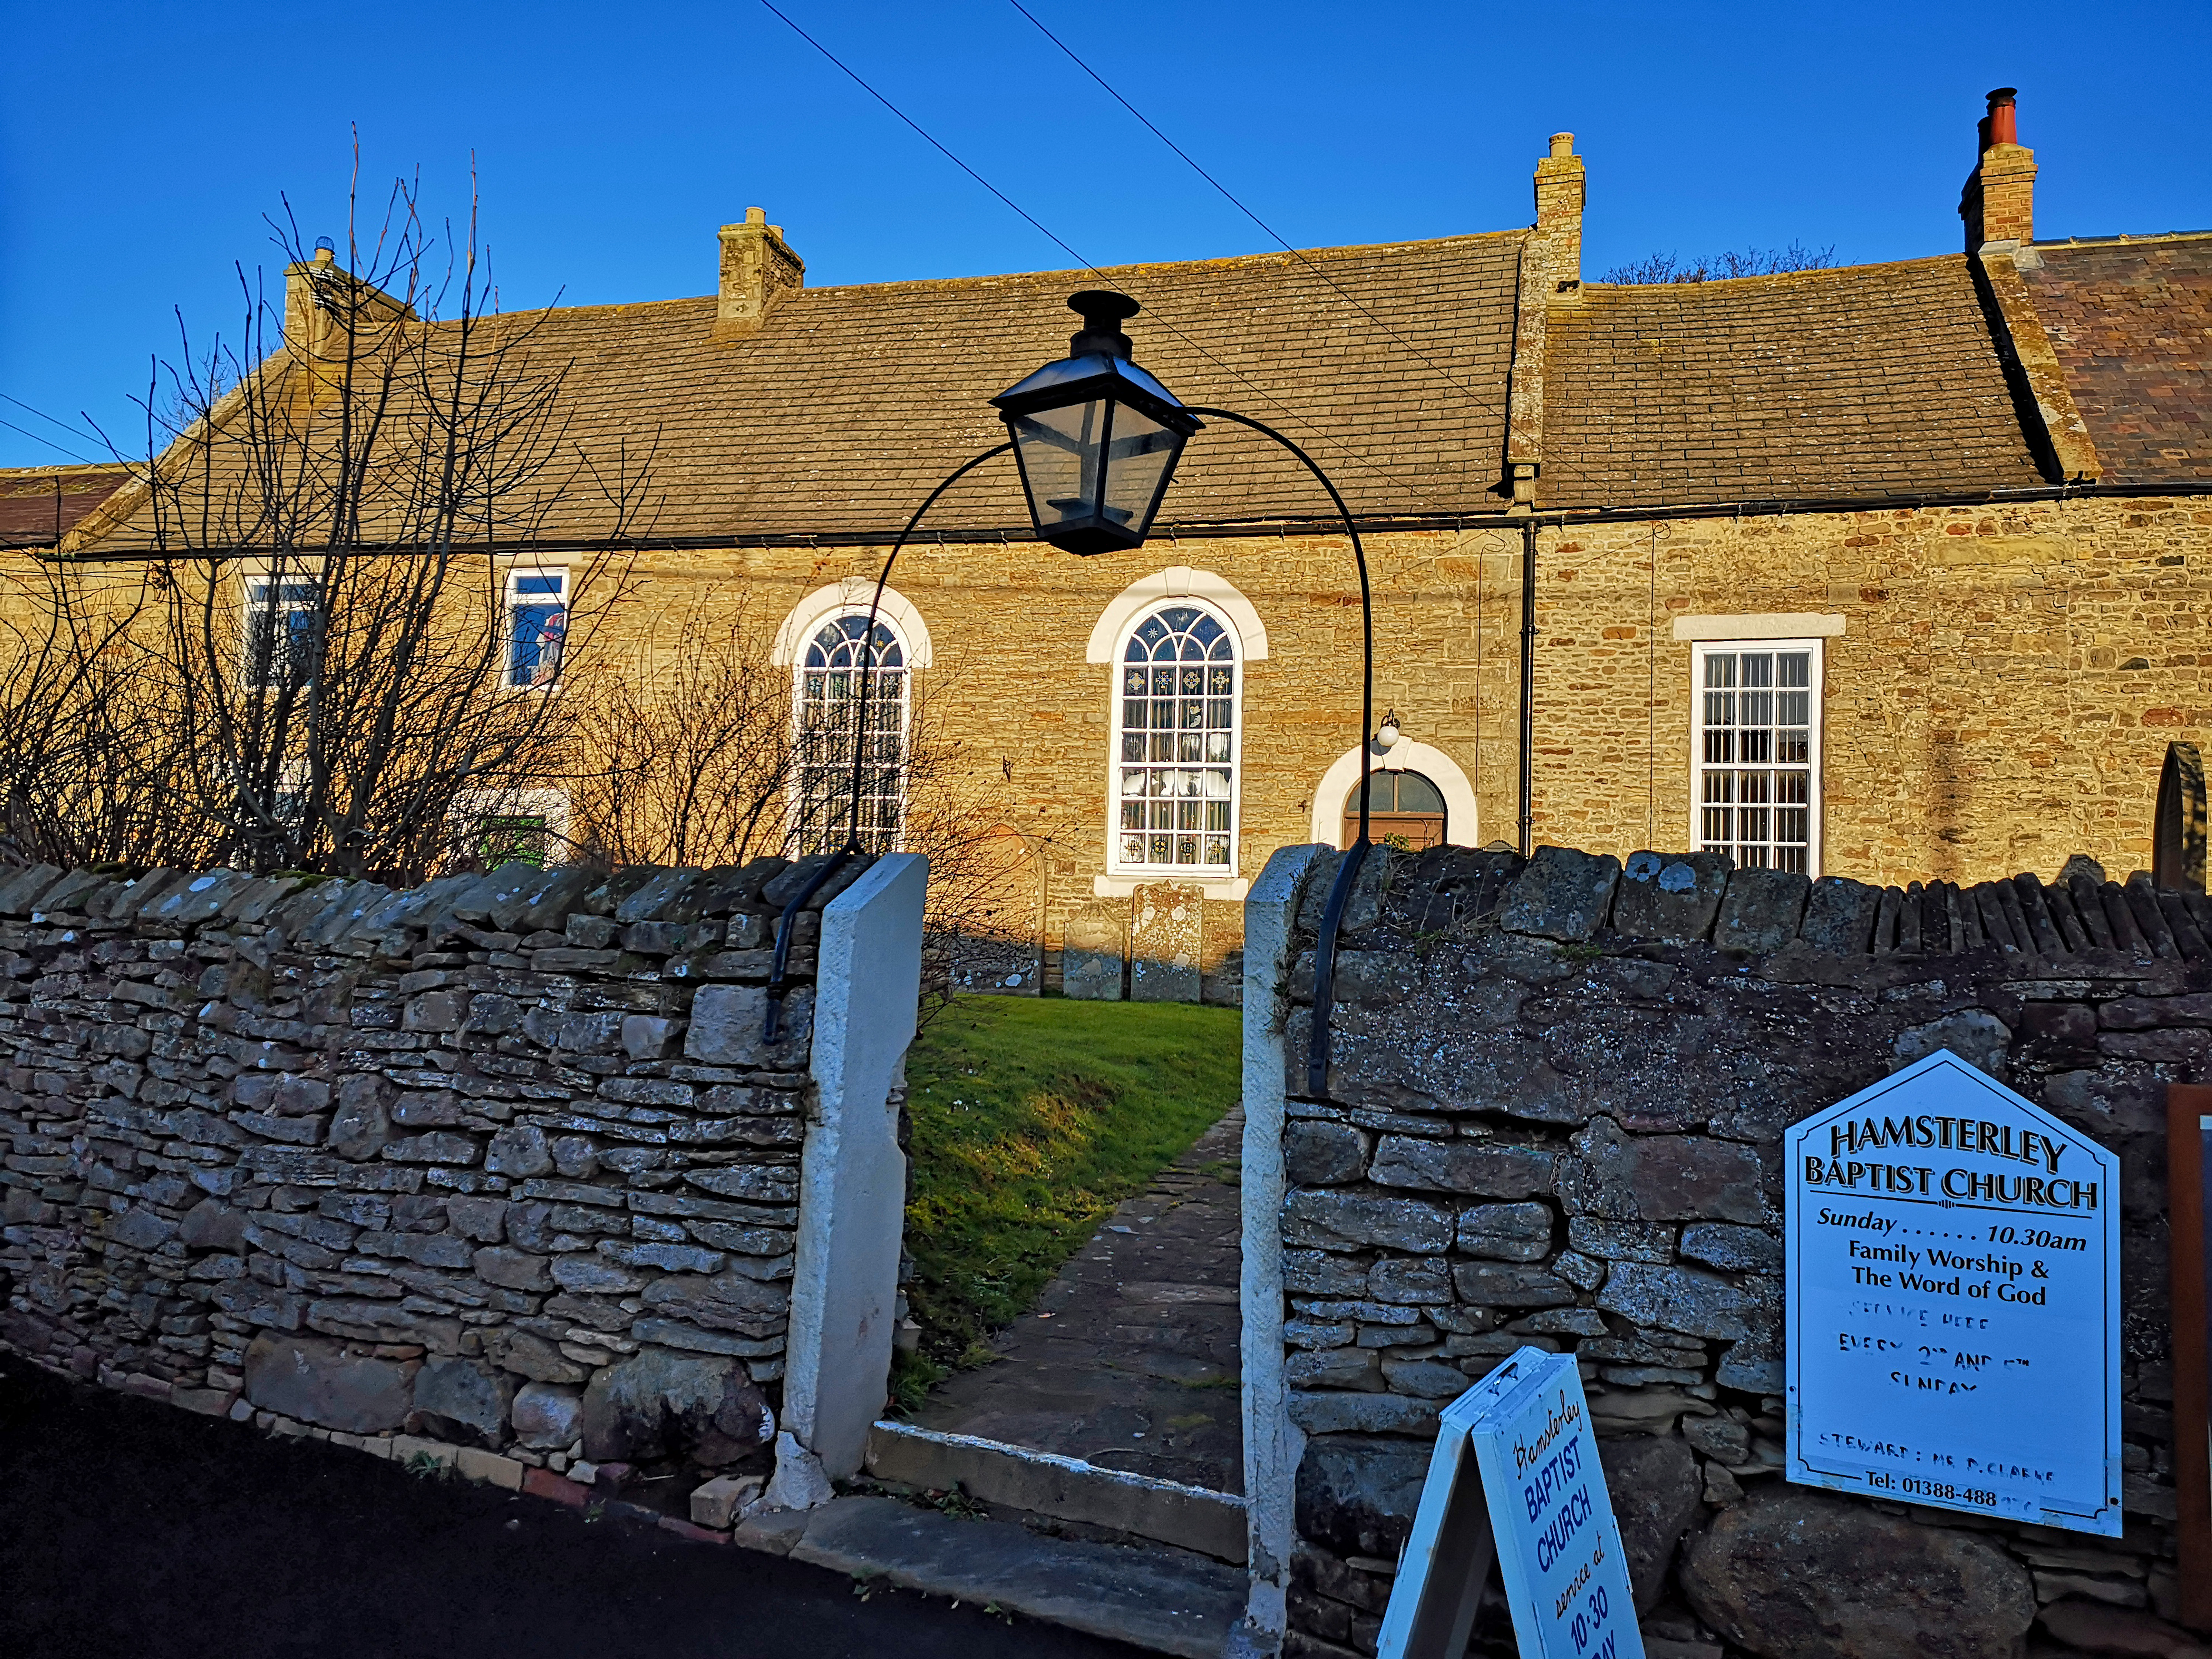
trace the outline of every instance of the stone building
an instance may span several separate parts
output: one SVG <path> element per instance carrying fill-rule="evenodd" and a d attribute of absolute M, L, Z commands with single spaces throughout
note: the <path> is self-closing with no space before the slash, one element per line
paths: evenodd
<path fill-rule="evenodd" d="M 1187 402 L 1230 406 L 1286 430 L 1333 473 L 1363 527 L 1375 592 L 1376 699 L 1403 735 L 1376 755 L 1395 831 L 1414 843 L 1557 842 L 1614 853 L 1685 843 L 1814 876 L 1973 881 L 2087 852 L 2121 872 L 2149 862 L 2153 799 L 2166 745 L 2212 725 L 2212 658 L 2200 644 L 2212 534 L 2206 341 L 2212 325 L 2212 234 L 2036 239 L 2033 160 L 2006 93 L 1993 94 L 1961 202 L 1964 252 L 1891 263 L 1675 286 L 1590 281 L 1581 259 L 1586 165 L 1563 133 L 1536 166 L 1533 226 L 1431 240 L 1113 269 L 820 289 L 761 210 L 722 230 L 716 295 L 547 313 L 536 349 L 570 365 L 566 417 L 580 449 L 652 448 L 659 499 L 636 553 L 642 595 L 623 646 L 649 663 L 653 619 L 744 599 L 803 693 L 805 659 L 844 646 L 890 543 L 933 487 L 1003 435 L 987 399 L 1060 351 L 1071 289 L 1111 285 L 1140 300 L 1136 356 Z M 1066 980 L 1081 994 L 1196 995 L 1200 981 L 1233 997 L 1241 896 L 1274 848 L 1340 839 L 1358 771 L 1360 613 L 1350 549 L 1324 496 L 1291 458 L 1222 422 L 1194 438 L 1146 547 L 1077 559 L 1035 541 L 1012 465 L 982 466 L 939 500 L 890 577 L 882 622 L 899 649 L 900 708 L 926 700 L 1006 834 L 1011 880 L 1035 881 L 1039 952 L 1000 982 Z M 516 629 L 540 628 L 592 524 L 580 520 L 514 552 Z M 129 487 L 61 538 L 62 555 L 127 558 L 149 538 L 142 492 Z M 1133 660 L 1187 648 L 1205 654 L 1215 686 L 1185 706 L 1124 697 Z M 1177 754 L 1130 722 L 1158 717 L 1190 726 Z"/>

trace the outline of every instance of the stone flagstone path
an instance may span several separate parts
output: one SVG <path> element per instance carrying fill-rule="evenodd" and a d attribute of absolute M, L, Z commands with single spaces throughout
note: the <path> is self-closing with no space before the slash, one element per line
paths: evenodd
<path fill-rule="evenodd" d="M 1240 1196 L 1236 1180 L 1244 1123 L 1241 1106 L 1233 1109 L 1159 1175 L 1146 1192 L 1121 1206 L 1044 1291 L 1037 1305 L 997 1340 L 1000 1362 L 954 1376 L 933 1394 L 915 1420 L 922 1426 L 1084 1459 L 1098 1466 L 1234 1493 L 1241 1492 L 1239 1325 Z"/>

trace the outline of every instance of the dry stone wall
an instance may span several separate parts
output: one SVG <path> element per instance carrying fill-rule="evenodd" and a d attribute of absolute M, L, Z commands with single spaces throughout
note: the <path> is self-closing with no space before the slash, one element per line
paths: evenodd
<path fill-rule="evenodd" d="M 1717 855 L 1637 854 L 1627 860 L 1546 847 L 1533 860 L 1453 849 L 1376 857 L 1357 886 L 1341 944 L 1328 1098 L 1303 1099 L 1315 932 L 1339 854 L 1316 857 L 1299 892 L 1282 1014 L 1287 1079 L 1280 1224 L 1288 1415 L 1307 1438 L 1296 1475 L 1288 1651 L 1310 1657 L 1371 1652 L 1442 1406 L 1522 1344 L 1574 1352 L 1581 1361 L 1646 1630 L 1686 1656 L 2010 1656 L 2039 1611 L 2047 1632 L 2116 1606 L 2146 1621 L 2175 1607 L 2163 1085 L 2204 1079 L 2212 1058 L 2212 912 L 2203 896 L 2113 884 L 2078 860 L 2058 879 L 1892 888 L 1730 867 Z M 1784 1484 L 1782 1135 L 1787 1126 L 1942 1047 L 1967 1058 L 2119 1154 L 2123 1173 L 2126 1536 L 2110 1540 L 1898 1504 L 1840 1498 Z M 1502 1639 L 1503 1607 L 1490 1606 L 1482 1628 Z"/>
<path fill-rule="evenodd" d="M 819 909 L 866 868 L 848 866 L 799 918 L 781 1036 L 763 1041 L 774 917 L 813 870 L 771 858 L 738 868 L 542 872 L 520 866 L 397 892 L 370 884 L 216 872 L 14 872 L 0 886 L 0 1130 L 6 1133 L 0 1340 L 44 1364 L 210 1411 L 294 1424 L 387 1450 L 394 1435 L 515 1485 L 531 1465 L 556 1473 L 580 1463 L 765 1471 L 780 1399 L 798 1219 Z"/>

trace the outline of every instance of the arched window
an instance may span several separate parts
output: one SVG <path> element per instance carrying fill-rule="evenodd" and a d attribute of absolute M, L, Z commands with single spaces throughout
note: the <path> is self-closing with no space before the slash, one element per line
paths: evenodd
<path fill-rule="evenodd" d="M 1399 845 L 1412 852 L 1444 843 L 1448 813 L 1443 792 L 1429 778 L 1412 770 L 1379 770 L 1370 774 L 1369 824 L 1370 840 L 1375 843 Z M 1348 848 L 1358 835 L 1359 812 L 1358 784 L 1355 781 L 1344 799 L 1341 845 Z"/>
<path fill-rule="evenodd" d="M 847 840 L 853 800 L 854 715 L 860 695 L 866 616 L 864 611 L 833 618 L 815 629 L 797 665 L 794 696 L 794 789 L 797 845 L 801 854 L 836 849 Z M 906 788 L 909 676 L 905 644 L 888 623 L 878 620 L 868 640 L 874 663 L 869 677 L 867 733 L 860 780 L 860 840 L 866 849 L 877 853 L 896 850 L 902 831 Z"/>
<path fill-rule="evenodd" d="M 1236 866 L 1237 662 L 1236 637 L 1218 616 L 1199 605 L 1176 603 L 1151 611 L 1127 635 L 1118 667 L 1121 712 L 1115 808 L 1115 863 L 1118 869 L 1202 875 L 1232 875 Z"/>

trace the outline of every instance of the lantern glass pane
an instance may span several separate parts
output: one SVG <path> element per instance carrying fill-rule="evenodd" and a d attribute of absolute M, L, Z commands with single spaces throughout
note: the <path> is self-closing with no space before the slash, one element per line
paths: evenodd
<path fill-rule="evenodd" d="M 1096 400 L 1012 417 L 1009 423 L 1019 449 L 1024 478 L 1032 498 L 1032 507 L 1039 529 L 1048 532 L 1059 524 L 1091 519 L 1097 497 L 1103 430 L 1109 405 L 1105 400 Z"/>
<path fill-rule="evenodd" d="M 1182 437 L 1127 404 L 1115 404 L 1101 515 L 1114 525 L 1131 526 L 1140 532 L 1146 526 L 1166 474 L 1173 465 L 1183 441 Z"/>

